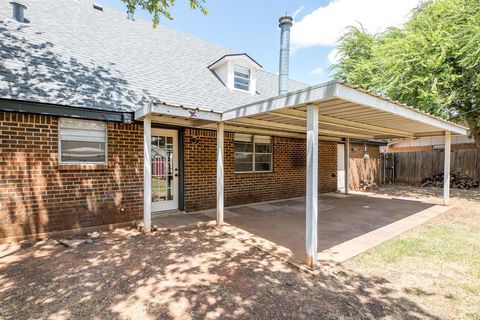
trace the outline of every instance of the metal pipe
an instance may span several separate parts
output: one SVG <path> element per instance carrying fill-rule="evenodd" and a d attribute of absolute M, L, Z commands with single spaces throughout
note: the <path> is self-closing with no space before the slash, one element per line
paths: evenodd
<path fill-rule="evenodd" d="M 290 28 L 292 27 L 293 23 L 292 24 L 293 19 L 291 16 L 282 16 L 279 20 L 279 26 L 281 30 L 280 45 L 279 73 L 279 77 L 278 94 L 281 95 L 288 93 L 289 64 L 290 38 Z"/>

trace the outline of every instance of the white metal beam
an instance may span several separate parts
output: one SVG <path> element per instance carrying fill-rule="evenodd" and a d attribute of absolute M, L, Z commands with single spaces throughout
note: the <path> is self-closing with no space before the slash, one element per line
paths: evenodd
<path fill-rule="evenodd" d="M 297 132 L 304 132 L 306 131 L 306 127 L 297 125 L 282 123 L 270 121 L 256 119 L 248 118 L 241 118 L 233 120 L 232 120 L 227 123 L 240 123 L 243 125 L 247 125 L 258 126 L 262 128 L 266 128 L 273 129 L 290 131 Z"/>
<path fill-rule="evenodd" d="M 159 115 L 151 115 L 151 119 L 152 123 L 158 123 L 170 125 L 186 127 L 190 127 L 194 128 L 195 126 L 195 122 L 196 120 L 180 118 L 175 118 L 167 116 Z M 213 129 L 215 126 L 215 122 L 211 122 Z"/>
<path fill-rule="evenodd" d="M 263 128 L 255 128 L 249 127 L 244 124 L 237 124 L 239 125 L 232 124 L 228 125 L 228 124 L 224 126 L 225 131 L 232 132 L 246 133 L 262 135 L 269 135 L 274 136 L 296 138 L 305 139 L 305 129 L 302 133 L 296 132 L 291 132 L 279 130 Z M 206 129 L 209 130 L 217 130 L 217 123 L 215 122 L 204 123 L 203 124 L 203 120 L 194 120 L 190 119 L 176 118 L 165 116 L 155 115 L 157 116 L 151 116 L 152 123 L 157 123 L 180 126 L 185 127 Z M 329 135 L 322 135 L 318 138 L 321 140 L 335 141 L 340 142 L 341 140 L 340 138 Z M 202 122 L 200 125 L 199 122 Z"/>
<path fill-rule="evenodd" d="M 328 82 L 317 86 L 313 86 L 300 90 L 291 92 L 286 95 L 275 97 L 250 104 L 225 111 L 222 115 L 222 119 L 224 121 L 266 112 L 292 107 L 326 99 L 336 96 L 336 82 Z"/>
<path fill-rule="evenodd" d="M 350 147 L 351 149 L 350 142 L 350 138 L 346 137 L 348 138 L 345 138 L 344 155 L 344 162 L 345 176 L 344 174 L 345 180 L 345 194 L 349 194 L 349 188 L 350 176 L 349 172 L 350 166 Z"/>
<path fill-rule="evenodd" d="M 305 139 L 305 132 L 301 133 L 297 132 L 290 132 L 286 131 L 274 130 L 266 128 L 261 128 L 244 125 L 236 124 L 225 124 L 225 130 L 229 132 L 247 133 L 251 134 L 266 135 L 296 138 Z"/>
<path fill-rule="evenodd" d="M 467 135 L 467 130 L 462 127 L 427 114 L 425 114 L 417 110 L 394 103 L 376 96 L 350 87 L 342 84 L 338 83 L 336 93 L 339 98 L 375 109 L 384 111 L 405 118 L 409 119 L 448 131 L 449 131 L 463 135 Z"/>
<path fill-rule="evenodd" d="M 444 176 L 443 197 L 443 203 L 446 207 L 449 203 L 450 187 L 450 169 L 451 147 L 451 135 L 450 131 L 445 131 L 445 138 L 444 159 Z"/>
<path fill-rule="evenodd" d="M 146 115 L 143 120 L 144 132 L 144 170 L 144 191 L 144 226 L 146 233 L 151 231 L 151 193 L 151 155 L 151 115 Z"/>
<path fill-rule="evenodd" d="M 337 82 L 327 82 L 327 83 L 292 92 L 283 96 L 279 96 L 257 102 L 225 111 L 222 115 L 222 121 L 230 120 L 240 118 L 287 108 L 302 106 L 336 98 L 337 99 L 353 103 L 361 107 L 365 107 L 385 112 L 403 119 L 412 121 L 408 128 L 413 128 L 415 123 L 423 124 L 462 135 L 467 135 L 467 129 L 463 127 L 421 112 L 417 110 L 384 99 L 367 92 L 362 91 Z"/>
<path fill-rule="evenodd" d="M 144 117 L 149 114 L 156 115 L 163 115 L 175 117 L 179 117 L 189 119 L 195 119 L 212 121 L 217 122 L 221 120 L 221 114 L 216 112 L 201 110 L 197 108 L 189 108 L 184 106 L 159 103 L 152 103 L 148 105 L 135 111 L 135 120 L 140 120 Z"/>
<path fill-rule="evenodd" d="M 237 119 L 226 122 L 232 124 L 240 124 L 246 126 L 255 127 L 260 128 L 273 129 L 280 131 L 290 131 L 300 133 L 306 132 L 306 127 L 291 124 L 281 123 L 270 121 L 248 118 L 241 118 Z M 371 134 L 367 134 L 348 132 L 339 131 L 327 129 L 320 129 L 319 132 L 320 134 L 333 136 L 340 137 L 348 136 L 352 138 L 363 139 L 372 139 L 375 137 Z"/>
<path fill-rule="evenodd" d="M 307 154 L 306 189 L 306 262 L 307 266 L 313 269 L 316 267 L 317 261 L 317 236 L 318 196 L 318 113 L 318 106 L 311 104 L 307 106 L 307 146 L 306 150 Z"/>
<path fill-rule="evenodd" d="M 216 189 L 217 187 L 216 221 L 217 225 L 222 225 L 224 222 L 224 123 L 220 121 L 217 125 L 217 182 Z"/>
<path fill-rule="evenodd" d="M 411 132 L 403 130 L 399 130 L 377 126 L 372 125 L 333 117 L 323 115 L 319 115 L 319 120 L 320 124 L 327 124 L 334 125 L 345 128 L 354 128 L 359 130 L 368 131 L 381 134 L 389 134 L 401 137 L 414 137 L 414 134 Z M 299 110 L 291 109 L 286 109 L 284 110 L 268 113 L 274 115 L 288 117 L 294 119 L 303 120 L 307 119 L 304 111 Z"/>

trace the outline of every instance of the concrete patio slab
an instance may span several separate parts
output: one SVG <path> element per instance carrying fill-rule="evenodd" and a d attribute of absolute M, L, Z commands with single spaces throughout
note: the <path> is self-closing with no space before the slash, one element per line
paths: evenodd
<path fill-rule="evenodd" d="M 319 258 L 326 261 L 343 262 L 375 246 L 427 221 L 432 218 L 443 213 L 450 208 L 416 201 L 372 197 L 361 195 L 349 195 L 345 197 L 339 197 L 326 194 L 319 197 L 318 240 Z M 271 201 L 267 203 L 232 207 L 226 210 L 225 221 L 229 226 L 228 232 L 244 241 L 250 240 L 251 244 L 296 263 L 303 263 L 305 255 L 305 200 L 300 198 Z M 214 212 L 209 211 L 188 214 L 202 221 L 211 221 L 214 217 Z"/>

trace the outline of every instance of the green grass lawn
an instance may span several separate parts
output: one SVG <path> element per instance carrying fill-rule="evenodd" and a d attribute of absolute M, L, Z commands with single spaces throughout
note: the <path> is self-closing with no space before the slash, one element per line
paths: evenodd
<path fill-rule="evenodd" d="M 373 275 L 380 275 L 387 278 L 393 286 L 425 309 L 441 318 L 451 318 L 480 319 L 480 203 L 463 199 L 455 199 L 455 207 L 444 216 L 432 221 L 429 225 L 418 228 L 398 238 L 385 243 L 364 254 L 357 257 L 347 263 L 348 267 L 359 269 Z"/>

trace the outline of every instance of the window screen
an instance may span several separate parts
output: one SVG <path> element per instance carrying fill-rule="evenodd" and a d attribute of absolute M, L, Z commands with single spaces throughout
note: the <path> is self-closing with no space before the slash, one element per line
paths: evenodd
<path fill-rule="evenodd" d="M 106 163 L 106 141 L 107 137 L 106 130 L 106 124 L 103 122 L 83 120 L 62 118 L 60 119 L 59 132 L 59 143 L 60 163 Z"/>

